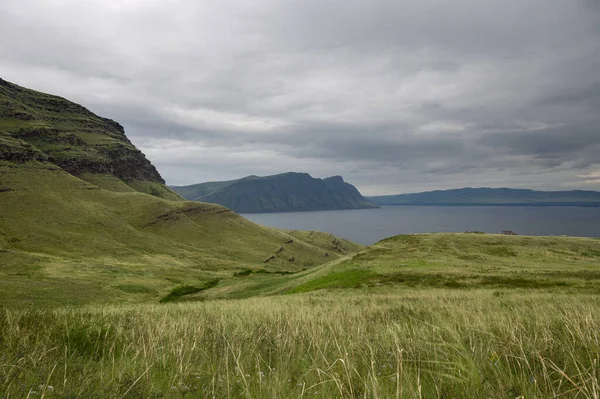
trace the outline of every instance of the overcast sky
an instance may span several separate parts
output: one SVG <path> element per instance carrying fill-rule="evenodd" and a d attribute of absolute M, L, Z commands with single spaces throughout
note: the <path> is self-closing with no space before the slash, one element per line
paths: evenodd
<path fill-rule="evenodd" d="M 125 0 L 72 1 L 56 0 L 1 0 L 0 5 L 0 77 L 26 87 L 63 96 L 124 125 L 128 136 L 151 160 L 168 183 L 178 185 L 292 171 L 307 172 L 318 178 L 339 174 L 367 195 L 399 193 L 470 186 L 521 187 L 544 189 L 600 189 L 600 0 L 183 0 L 179 1 Z"/>

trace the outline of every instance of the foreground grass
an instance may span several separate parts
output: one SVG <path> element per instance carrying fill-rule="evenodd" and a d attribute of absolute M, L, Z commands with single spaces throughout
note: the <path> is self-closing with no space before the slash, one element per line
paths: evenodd
<path fill-rule="evenodd" d="M 0 311 L 0 397 L 202 397 L 231 398 L 348 397 L 499 398 L 600 397 L 600 323 L 600 297 L 592 294 L 568 294 L 518 289 L 476 290 L 401 288 L 397 286 L 338 291 L 320 291 L 309 294 L 185 304 L 35 311 Z"/>

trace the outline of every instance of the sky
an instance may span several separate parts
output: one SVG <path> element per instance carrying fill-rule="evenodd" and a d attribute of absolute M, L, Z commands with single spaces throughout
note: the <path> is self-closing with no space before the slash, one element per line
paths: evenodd
<path fill-rule="evenodd" d="M 316 177 L 341 175 L 366 195 L 390 194 L 465 187 L 506 187 L 544 189 L 600 189 L 600 0 L 174 0 L 170 1 L 138 0 L 67 1 L 63 0 L 1 0 L 0 5 L 0 77 L 25 87 L 62 96 L 122 124 L 132 142 L 144 152 L 171 186 L 293 171 L 307 172 Z"/>

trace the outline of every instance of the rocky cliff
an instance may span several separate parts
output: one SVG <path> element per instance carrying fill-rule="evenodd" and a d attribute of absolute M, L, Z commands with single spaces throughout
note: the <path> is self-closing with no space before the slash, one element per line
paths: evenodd
<path fill-rule="evenodd" d="M 366 200 L 354 186 L 344 181 L 342 177 L 336 176 L 324 179 L 316 179 L 305 173 L 295 173 L 291 172 L 265 177 L 249 176 L 242 179 L 224 182 L 214 182 L 204 183 L 188 186 L 172 187 L 172 189 L 187 199 L 220 204 L 240 213 L 248 213 L 327 210 L 377 208 L 378 206 Z"/>
<path fill-rule="evenodd" d="M 126 137 L 123 127 L 117 122 L 96 115 L 82 106 L 57 96 L 37 92 L 0 79 L 0 160 L 15 162 L 22 162 L 32 159 L 49 161 L 71 174 L 102 186 L 102 182 L 110 178 L 121 180 L 128 188 L 172 199 L 179 199 L 177 195 L 164 186 L 164 181 L 156 169 L 136 147 Z M 110 188 L 113 184 L 102 188 Z"/>

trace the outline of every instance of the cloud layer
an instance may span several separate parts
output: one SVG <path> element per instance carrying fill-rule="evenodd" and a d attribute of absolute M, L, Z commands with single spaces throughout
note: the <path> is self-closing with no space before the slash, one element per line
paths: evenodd
<path fill-rule="evenodd" d="M 61 95 L 122 123 L 133 142 L 147 154 L 170 185 L 303 170 L 319 177 L 341 174 L 366 194 L 385 194 L 470 186 L 600 189 L 600 6 L 596 0 L 458 0 L 451 2 L 440 0 L 266 0 L 180 1 L 118 0 L 91 2 L 56 0 L 8 0 L 0 3 L 0 76 L 23 86 Z"/>

